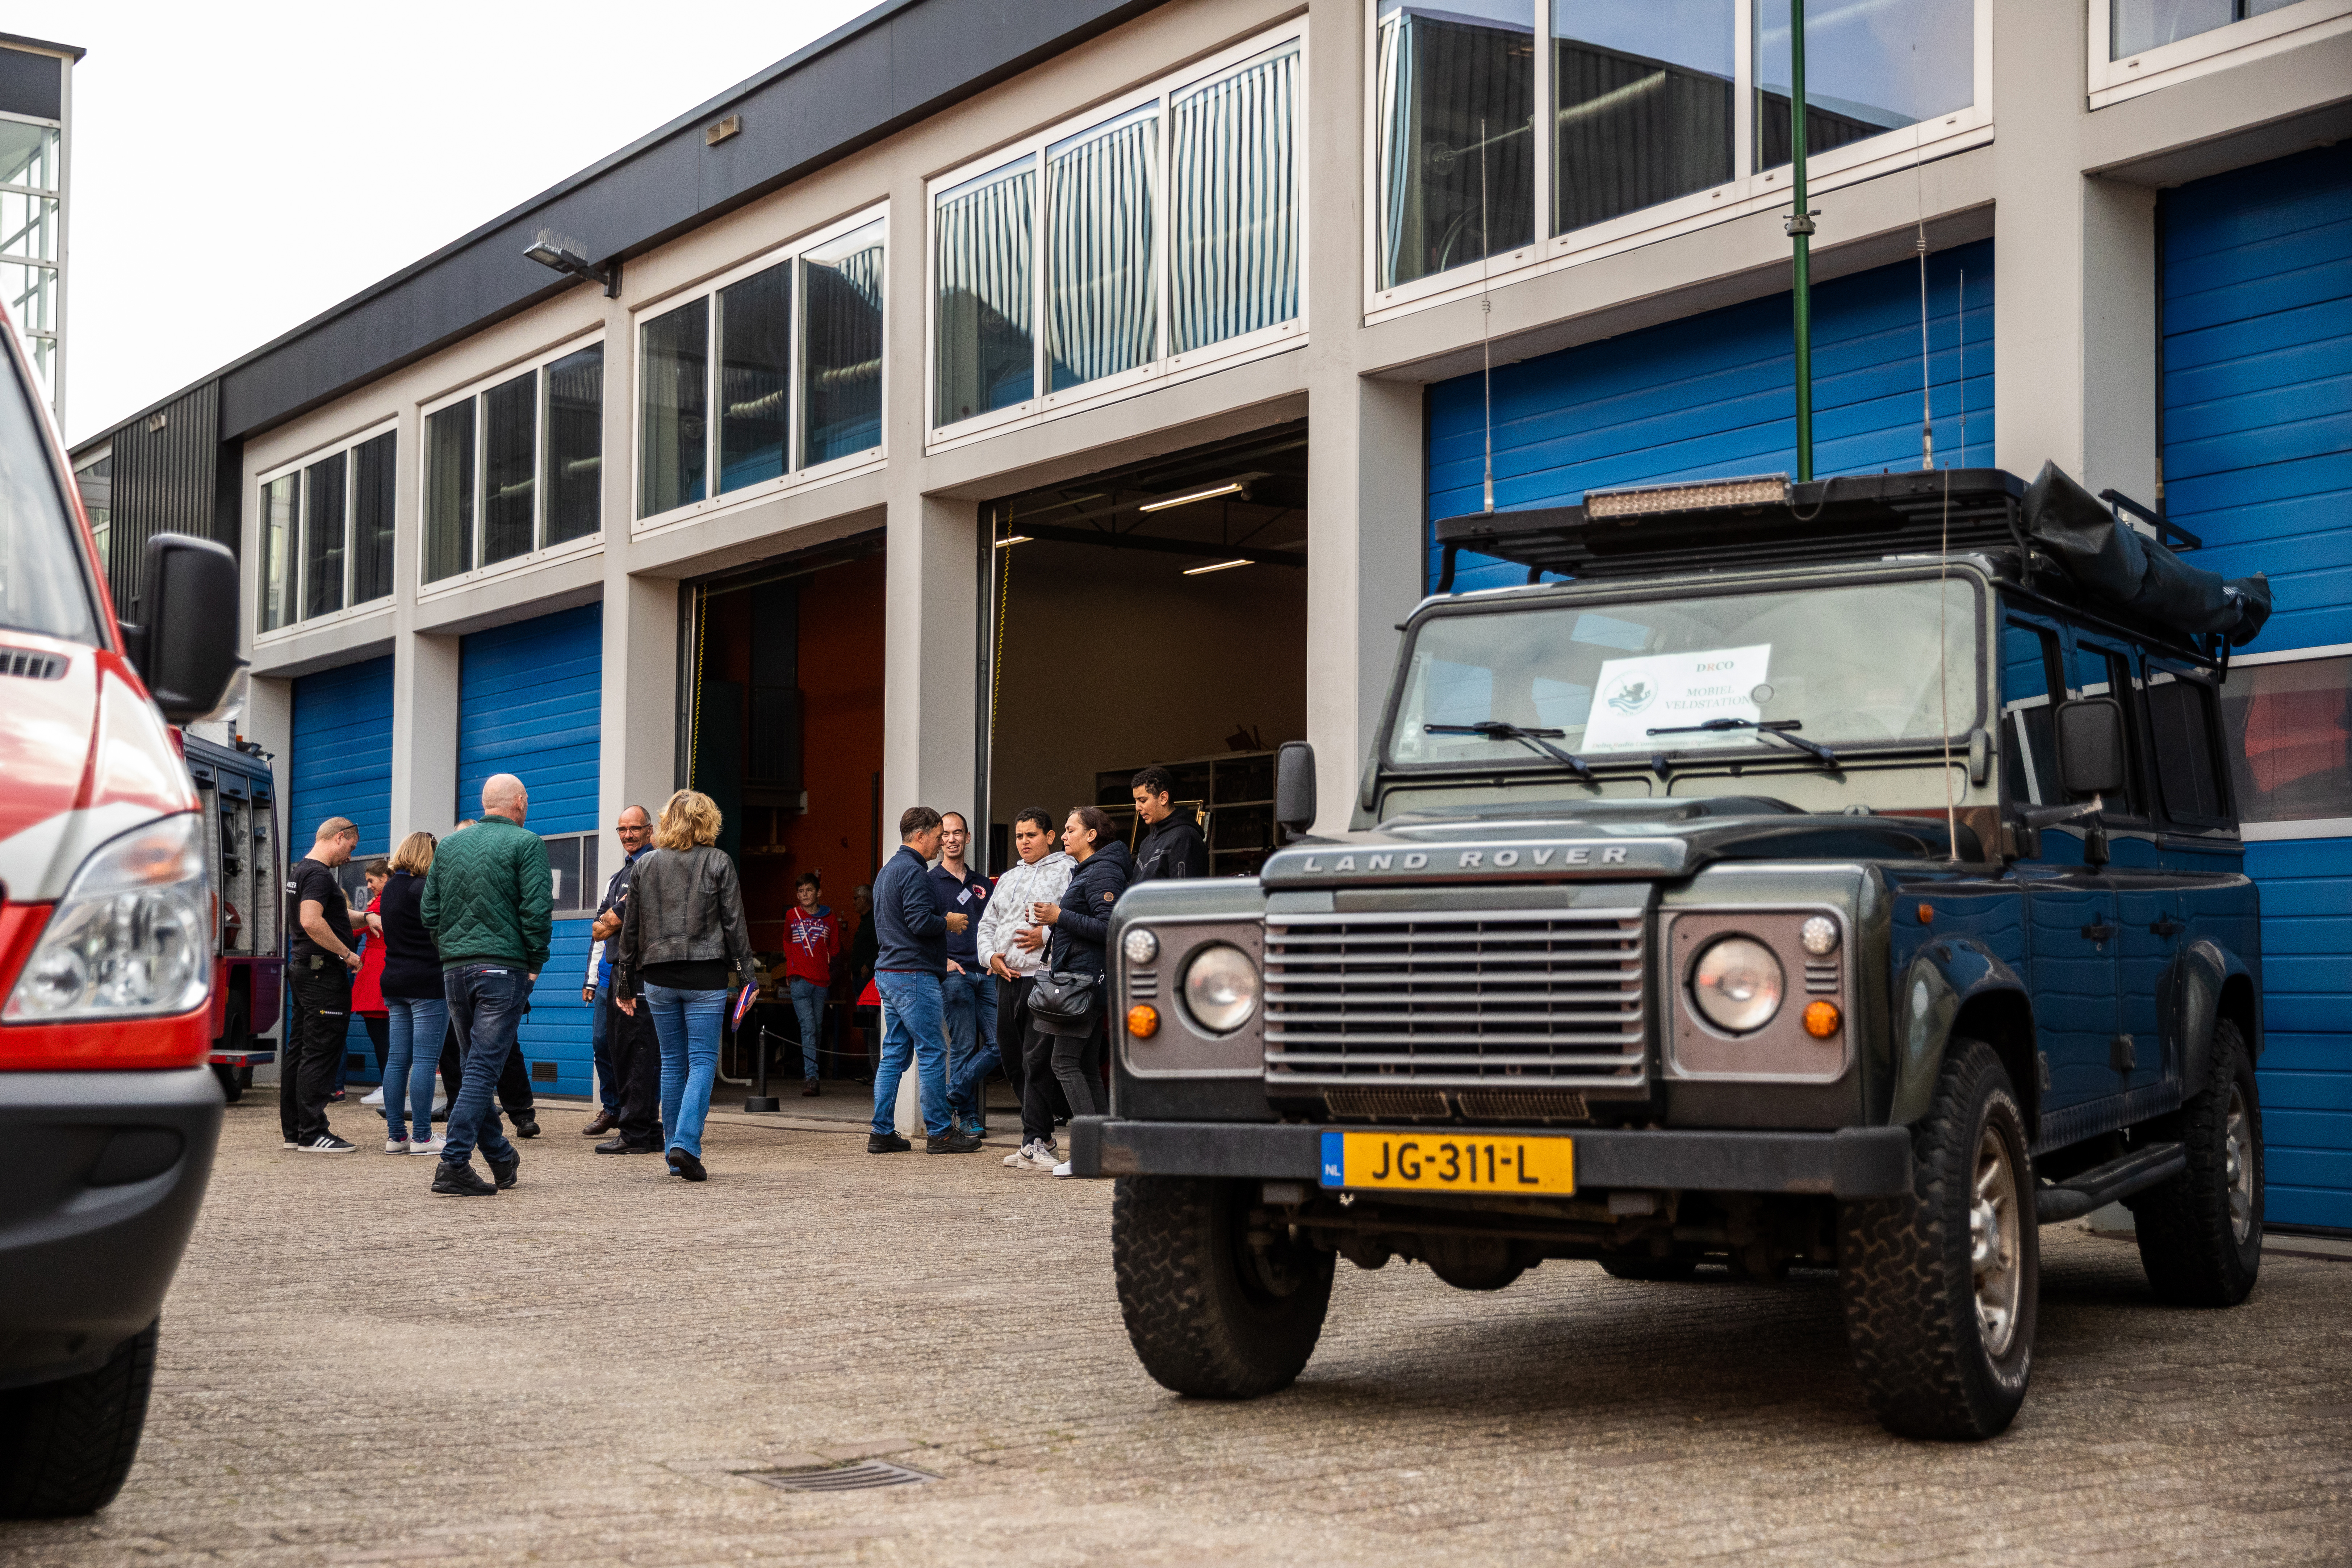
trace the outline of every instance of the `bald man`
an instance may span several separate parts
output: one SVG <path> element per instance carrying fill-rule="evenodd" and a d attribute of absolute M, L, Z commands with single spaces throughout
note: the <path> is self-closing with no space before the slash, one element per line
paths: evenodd
<path fill-rule="evenodd" d="M 551 880 L 544 842 L 524 826 L 530 800 L 522 780 L 501 773 L 484 782 L 481 819 L 441 840 L 418 910 L 441 953 L 450 1020 L 463 1055 L 462 1082 L 452 1100 L 443 1151 L 430 1190 L 444 1195 L 490 1195 L 516 1184 L 520 1155 L 503 1133 L 493 1089 L 512 1050 L 532 986 L 548 956 L 551 926 Z M 470 1163 L 478 1142 L 495 1181 L 485 1182 Z"/>

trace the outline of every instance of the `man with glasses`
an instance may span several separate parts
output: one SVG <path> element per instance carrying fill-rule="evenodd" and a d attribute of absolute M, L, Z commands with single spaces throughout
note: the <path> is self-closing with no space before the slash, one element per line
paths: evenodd
<path fill-rule="evenodd" d="M 961 930 L 951 930 L 947 938 L 947 970 L 942 984 L 944 1021 L 949 1045 L 949 1079 L 953 1083 L 977 1056 L 993 1049 L 997 1001 L 995 979 L 981 961 L 976 933 L 992 890 L 988 880 L 966 863 L 971 836 L 963 815 L 951 811 L 943 815 L 939 863 L 929 871 L 941 914 L 969 917 Z M 969 1125 L 957 1125 L 953 1131 L 985 1133 L 984 1096 L 976 1097 Z"/>
<path fill-rule="evenodd" d="M 658 1150 L 659 1054 L 647 1014 L 628 1015 L 612 1005 L 612 952 L 620 926 L 633 870 L 650 845 L 652 820 L 645 807 L 632 804 L 620 811 L 614 828 L 625 858 L 609 880 L 591 931 L 593 941 L 583 999 L 593 1005 L 592 1041 L 599 1080 L 601 1109 L 582 1130 L 586 1136 L 616 1135 L 595 1147 L 597 1152 L 650 1152 Z"/>

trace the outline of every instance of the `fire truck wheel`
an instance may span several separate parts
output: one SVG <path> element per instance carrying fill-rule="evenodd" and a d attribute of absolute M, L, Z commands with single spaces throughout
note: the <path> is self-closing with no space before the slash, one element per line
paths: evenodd
<path fill-rule="evenodd" d="M 215 1064 L 212 1069 L 222 1089 L 225 1101 L 231 1104 L 236 1103 L 241 1098 L 247 1086 L 247 1075 L 250 1069 L 240 1069 L 226 1065 Z"/>
<path fill-rule="evenodd" d="M 152 1323 L 95 1370 L 62 1380 L 0 1392 L 0 1518 L 52 1518 L 91 1514 L 112 1501 L 132 1465 L 142 1430 L 154 1370 L 158 1327 Z"/>
<path fill-rule="evenodd" d="M 1113 1259 L 1121 1313 L 1138 1357 L 1152 1378 L 1175 1393 L 1204 1398 L 1246 1399 L 1278 1391 L 1294 1382 L 1314 1352 L 1328 1309 L 1336 1259 L 1253 1208 L 1254 1184 L 1200 1178 L 1131 1176 L 1117 1180 L 1112 1223 Z"/>

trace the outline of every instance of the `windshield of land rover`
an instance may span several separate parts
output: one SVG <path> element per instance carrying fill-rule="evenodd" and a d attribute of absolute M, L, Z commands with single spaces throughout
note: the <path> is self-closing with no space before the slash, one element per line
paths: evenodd
<path fill-rule="evenodd" d="M 1970 582 L 1926 580 L 1617 603 L 1597 607 L 1552 605 L 1433 616 L 1414 637 L 1387 757 L 1405 766 L 1507 763 L 1556 765 L 1513 729 L 1580 758 L 1633 760 L 1623 755 L 1766 747 L 1799 759 L 1798 750 L 1754 732 L 1767 725 L 1827 746 L 1931 741 L 1967 734 L 1979 721 L 1979 607 Z"/>

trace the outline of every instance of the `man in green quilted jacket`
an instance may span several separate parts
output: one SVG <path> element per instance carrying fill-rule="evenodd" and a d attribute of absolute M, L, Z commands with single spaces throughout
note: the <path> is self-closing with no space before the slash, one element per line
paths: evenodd
<path fill-rule="evenodd" d="M 528 794 L 520 778 L 501 773 L 483 784 L 481 819 L 439 842 L 418 911 L 441 953 L 449 1016 L 463 1058 L 462 1081 L 450 1107 L 446 1142 L 430 1190 L 449 1195 L 491 1195 L 516 1184 L 520 1156 L 502 1131 L 493 1089 L 511 1051 L 534 980 L 548 958 L 551 922 L 551 879 L 544 842 L 525 827 Z M 496 1183 L 485 1182 L 471 1165 L 471 1152 L 478 1142 Z"/>

